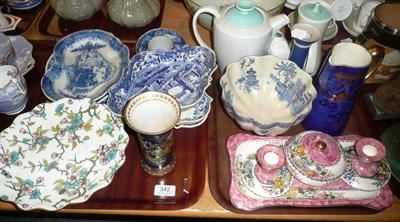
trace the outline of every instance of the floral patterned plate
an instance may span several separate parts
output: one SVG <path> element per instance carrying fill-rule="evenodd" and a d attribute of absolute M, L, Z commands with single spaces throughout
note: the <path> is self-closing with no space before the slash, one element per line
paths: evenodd
<path fill-rule="evenodd" d="M 249 211 L 264 207 L 279 206 L 324 207 L 322 206 L 357 205 L 377 209 L 383 209 L 390 206 L 393 202 L 393 195 L 388 185 L 383 183 L 374 190 L 363 190 L 354 188 L 341 179 L 328 185 L 316 187 L 302 183 L 295 175 L 291 175 L 287 165 L 283 165 L 280 169 L 277 169 L 278 173 L 274 179 L 266 183 L 258 179 L 256 175 L 256 171 L 258 163 L 255 157 L 259 149 L 266 145 L 273 145 L 283 149 L 286 143 L 290 137 L 286 136 L 270 137 L 272 136 L 257 136 L 240 133 L 229 137 L 227 143 L 231 173 L 231 178 L 229 192 L 229 196 L 232 203 L 237 208 Z M 336 137 L 345 150 L 352 150 L 355 142 L 362 137 L 354 135 Z"/>
<path fill-rule="evenodd" d="M 112 181 L 114 174 L 125 162 L 125 149 L 129 141 L 128 134 L 124 131 L 122 120 L 114 115 L 103 105 L 96 103 L 90 99 L 75 100 L 70 98 L 65 98 L 52 103 L 39 104 L 29 112 L 19 115 L 10 126 L 0 133 L 0 200 L 13 202 L 20 208 L 24 210 L 42 209 L 49 210 L 58 210 L 70 204 L 84 202 L 96 191 L 107 186 Z"/>

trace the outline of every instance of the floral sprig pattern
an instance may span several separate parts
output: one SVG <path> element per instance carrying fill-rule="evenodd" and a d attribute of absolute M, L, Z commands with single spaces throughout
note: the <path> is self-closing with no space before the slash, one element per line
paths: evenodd
<path fill-rule="evenodd" d="M 123 123 L 121 119 L 113 114 L 103 105 L 97 103 L 90 99 L 76 100 L 68 98 L 51 103 L 40 104 L 30 111 L 17 117 L 12 125 L 0 133 L 0 181 L 1 199 L 14 202 L 22 209 L 29 210 L 38 208 L 50 210 L 57 210 L 71 203 L 85 201 L 96 191 L 110 183 L 116 171 L 121 167 L 125 160 L 125 149 L 129 141 L 129 137 L 123 128 Z"/>
<path fill-rule="evenodd" d="M 296 167 L 301 172 L 307 176 L 314 179 L 325 180 L 330 180 L 336 176 L 330 171 L 328 167 L 322 167 L 319 165 L 315 163 L 315 162 L 307 153 L 304 146 L 299 142 L 295 141 L 292 147 L 288 147 L 291 151 L 289 155 L 290 155 L 290 159 L 293 160 L 293 163 Z"/>
<path fill-rule="evenodd" d="M 293 181 L 293 177 L 285 166 L 277 169 L 277 173 L 275 177 L 270 180 L 266 183 L 260 181 L 255 174 L 255 168 L 258 163 L 256 159 L 256 154 L 252 154 L 246 157 L 240 154 L 239 154 L 235 162 L 235 166 L 237 174 L 239 187 L 244 191 L 248 190 L 258 197 L 263 198 L 272 198 L 280 196 L 284 194 L 292 187 Z"/>

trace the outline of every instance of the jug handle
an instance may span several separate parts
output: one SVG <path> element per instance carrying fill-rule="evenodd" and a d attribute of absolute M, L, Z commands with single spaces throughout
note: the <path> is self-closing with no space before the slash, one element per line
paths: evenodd
<path fill-rule="evenodd" d="M 20 83 L 19 83 L 14 79 L 12 79 L 11 82 L 13 82 L 17 87 L 22 94 L 27 94 L 27 91 L 24 89 L 25 88 L 21 86 Z"/>
<path fill-rule="evenodd" d="M 197 24 L 198 17 L 203 13 L 207 13 L 212 15 L 216 18 L 213 19 L 219 19 L 220 15 L 221 16 L 219 11 L 216 7 L 212 6 L 203 6 L 196 11 L 193 17 L 192 24 L 193 29 L 195 37 L 199 44 L 204 47 L 210 48 L 212 48 L 208 46 L 201 37 L 201 36 L 198 31 Z"/>
<path fill-rule="evenodd" d="M 368 79 L 375 71 L 379 66 L 383 60 L 385 55 L 385 48 L 381 46 L 377 45 L 372 45 L 367 49 L 370 54 L 371 54 L 371 58 L 372 58 L 370 66 L 365 77 L 365 79 Z"/>

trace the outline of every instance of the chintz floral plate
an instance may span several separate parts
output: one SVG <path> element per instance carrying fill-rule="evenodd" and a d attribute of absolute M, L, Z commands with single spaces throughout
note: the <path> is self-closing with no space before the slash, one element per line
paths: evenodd
<path fill-rule="evenodd" d="M 60 209 L 72 203 L 80 203 L 88 200 L 93 193 L 111 183 L 115 173 L 125 163 L 125 149 L 129 141 L 128 133 L 124 132 L 122 119 L 112 114 L 104 105 L 97 103 L 90 99 L 75 100 L 68 97 L 55 102 L 39 104 L 29 112 L 17 116 L 12 125 L 7 128 L 0 133 L 0 200 L 14 202 L 19 208 L 25 210 L 42 209 L 51 211 Z"/>

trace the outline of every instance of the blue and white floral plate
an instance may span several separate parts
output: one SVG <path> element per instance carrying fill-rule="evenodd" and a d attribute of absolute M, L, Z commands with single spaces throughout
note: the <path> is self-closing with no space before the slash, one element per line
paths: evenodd
<path fill-rule="evenodd" d="M 32 55 L 33 49 L 33 47 L 31 43 L 27 41 L 24 37 L 19 35 L 14 35 L 16 36 L 8 36 L 10 40 L 15 51 L 15 56 L 12 62 L 13 65 L 17 67 L 20 72 L 24 75 L 28 73 L 31 69 L 32 70 L 35 64 L 35 61 Z"/>
<path fill-rule="evenodd" d="M 183 47 L 175 50 L 166 50 L 148 51 L 136 54 L 131 60 L 128 66 L 124 69 L 122 77 L 119 82 L 110 87 L 108 93 L 109 97 L 107 103 L 111 111 L 118 115 L 122 115 L 125 104 L 135 95 L 147 91 L 161 91 L 169 94 L 175 97 L 179 102 L 183 112 L 186 111 L 194 113 L 194 107 L 201 107 L 212 102 L 208 99 L 206 103 L 201 103 L 202 98 L 207 99 L 204 95 L 207 88 L 211 83 L 212 78 L 211 76 L 217 67 L 215 54 L 212 50 L 205 47 L 187 45 Z M 184 117 L 191 121 L 185 123 L 191 124 L 199 122 L 201 120 L 193 115 Z"/>
<path fill-rule="evenodd" d="M 119 80 L 122 74 L 122 70 L 129 63 L 129 48 L 111 33 L 94 29 L 75 32 L 63 38 L 55 45 L 50 64 L 42 79 L 41 85 L 43 93 L 52 101 L 67 97 L 78 99 L 88 97 L 97 101 L 103 98 L 107 93 L 108 88 Z"/>
<path fill-rule="evenodd" d="M 55 102 L 39 104 L 29 112 L 17 116 L 12 125 L 0 133 L 0 199 L 14 203 L 23 210 L 43 209 L 51 211 L 61 209 L 69 204 L 85 202 L 93 193 L 111 183 L 115 173 L 125 162 L 125 149 L 129 141 L 129 136 L 124 130 L 123 120 L 111 113 L 106 106 L 99 104 L 88 98 L 80 100 L 65 98 Z"/>
<path fill-rule="evenodd" d="M 156 28 L 158 29 L 153 29 L 143 34 L 138 40 L 136 44 L 136 52 L 138 53 L 146 51 L 148 51 L 148 45 L 151 40 L 155 37 L 157 36 L 161 36 L 168 37 L 172 42 L 172 49 L 178 49 L 186 45 L 186 41 L 184 39 L 182 35 L 181 35 L 177 32 L 173 30 L 165 28 Z"/>

